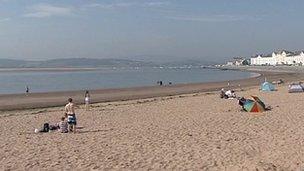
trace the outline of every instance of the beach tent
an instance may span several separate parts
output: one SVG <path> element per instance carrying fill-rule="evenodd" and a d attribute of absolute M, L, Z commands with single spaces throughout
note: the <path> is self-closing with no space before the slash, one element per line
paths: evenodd
<path fill-rule="evenodd" d="M 261 90 L 264 91 L 274 91 L 275 90 L 275 86 L 272 84 L 268 82 L 264 82 L 261 86 Z"/>
<path fill-rule="evenodd" d="M 299 84 L 290 84 L 288 88 L 288 92 L 291 93 L 304 92 L 304 88 L 303 85 Z"/>
<path fill-rule="evenodd" d="M 266 110 L 265 104 L 257 97 L 256 96 L 252 96 L 253 98 L 253 100 L 249 99 L 246 99 L 246 100 L 243 107 L 247 112 L 262 112 Z"/>

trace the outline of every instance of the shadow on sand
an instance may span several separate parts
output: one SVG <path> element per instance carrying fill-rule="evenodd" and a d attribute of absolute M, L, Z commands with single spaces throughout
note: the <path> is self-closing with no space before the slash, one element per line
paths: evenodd
<path fill-rule="evenodd" d="M 90 130 L 78 131 L 77 133 L 81 134 L 84 133 L 95 133 L 102 132 L 106 132 L 114 130 L 113 128 L 105 130 L 104 129 Z"/>

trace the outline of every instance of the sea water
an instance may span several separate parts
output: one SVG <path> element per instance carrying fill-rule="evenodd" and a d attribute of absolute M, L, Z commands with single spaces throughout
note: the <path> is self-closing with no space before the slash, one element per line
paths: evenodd
<path fill-rule="evenodd" d="M 170 83 L 174 84 L 189 83 L 212 82 L 228 80 L 233 80 L 251 77 L 256 75 L 254 73 L 226 70 L 199 68 L 130 68 L 126 69 L 102 69 L 87 71 L 0 71 L 0 94 L 6 94 L 25 93 L 27 85 L 30 92 L 53 92 L 57 91 L 80 90 L 102 89 L 111 88 L 139 87 L 142 86 L 152 86 L 157 85 L 157 81 L 162 81 L 165 85 Z"/>

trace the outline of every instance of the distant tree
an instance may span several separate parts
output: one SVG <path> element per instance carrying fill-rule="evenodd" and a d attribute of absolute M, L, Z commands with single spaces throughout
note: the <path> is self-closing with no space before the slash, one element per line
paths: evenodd
<path fill-rule="evenodd" d="M 242 65 L 250 65 L 250 61 L 247 59 L 246 59 L 242 61 Z"/>

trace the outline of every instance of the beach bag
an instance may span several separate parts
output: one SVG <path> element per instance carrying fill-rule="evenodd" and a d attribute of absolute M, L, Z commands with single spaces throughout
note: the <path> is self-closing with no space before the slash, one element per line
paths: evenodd
<path fill-rule="evenodd" d="M 50 123 L 45 123 L 44 122 L 43 127 L 40 131 L 41 132 L 49 132 L 49 127 L 50 129 L 49 124 Z"/>
<path fill-rule="evenodd" d="M 243 96 L 241 99 L 240 97 L 238 104 L 243 107 L 246 101 L 246 100 Z"/>

